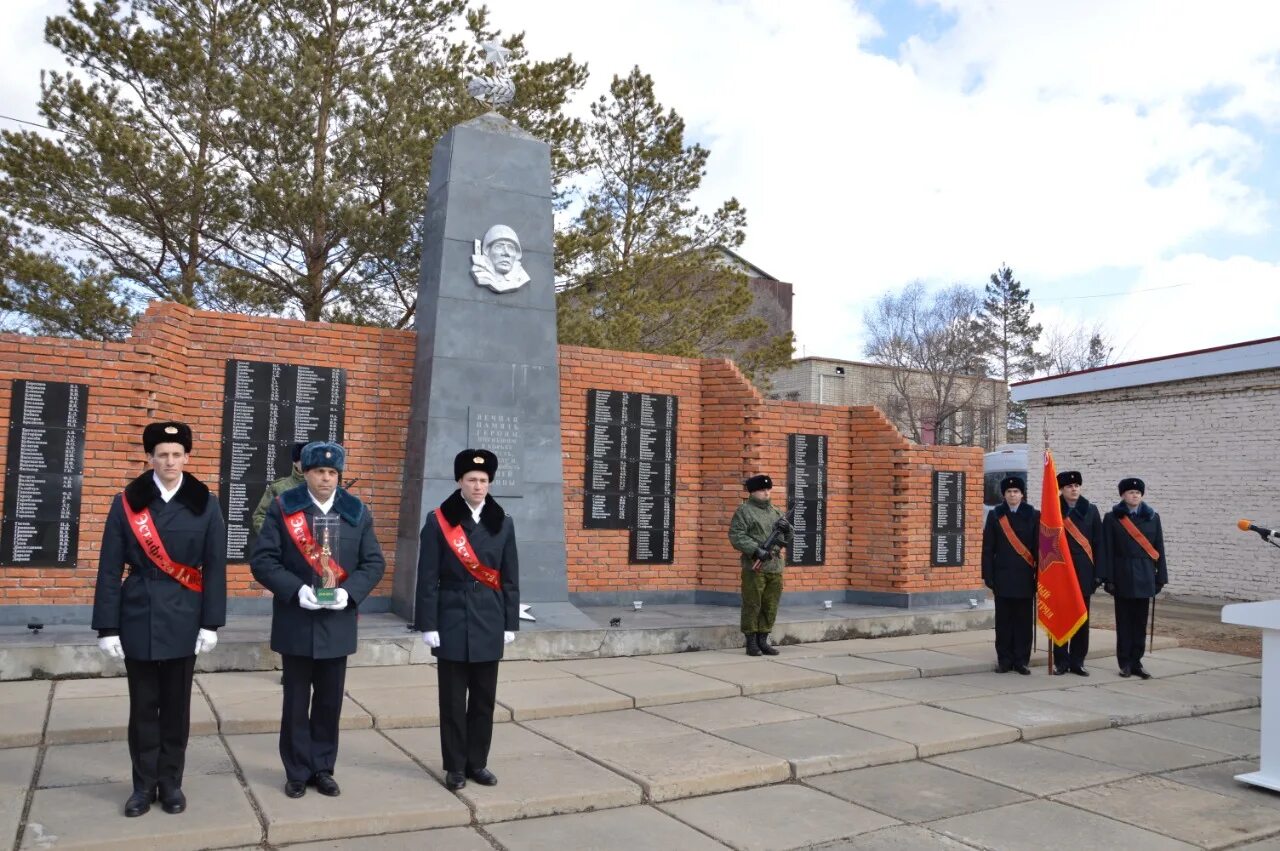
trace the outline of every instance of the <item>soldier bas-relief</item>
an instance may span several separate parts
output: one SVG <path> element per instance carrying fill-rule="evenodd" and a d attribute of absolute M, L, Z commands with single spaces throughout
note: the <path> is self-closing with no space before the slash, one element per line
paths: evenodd
<path fill-rule="evenodd" d="M 522 252 L 518 236 L 512 228 L 499 224 L 491 227 L 485 234 L 483 240 L 475 240 L 475 252 L 472 256 L 472 276 L 476 284 L 500 293 L 514 291 L 531 280 L 521 264 Z"/>

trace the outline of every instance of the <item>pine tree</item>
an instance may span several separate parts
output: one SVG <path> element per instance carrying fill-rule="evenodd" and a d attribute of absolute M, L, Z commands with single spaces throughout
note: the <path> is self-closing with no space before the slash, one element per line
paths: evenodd
<path fill-rule="evenodd" d="M 764 320 L 748 315 L 752 299 L 745 277 L 727 265 L 717 247 L 736 249 L 743 241 L 747 214 L 734 198 L 707 215 L 689 201 L 702 182 L 710 152 L 700 145 L 684 145 L 684 119 L 657 102 L 652 79 L 635 67 L 626 77 L 614 77 L 609 92 L 592 105 L 588 132 L 589 186 L 582 209 L 569 226 L 557 234 L 557 273 L 562 290 L 557 301 L 561 343 L 685 356 L 735 357 L 740 367 L 757 381 L 788 362 L 793 349 L 792 334 L 770 337 Z"/>
<path fill-rule="evenodd" d="M 1042 333 L 1042 326 L 1031 321 L 1035 310 L 1028 292 L 1007 265 L 1003 265 L 990 276 L 976 330 L 986 352 L 991 374 L 1007 383 L 1030 377 L 1047 366 L 1046 358 L 1034 349 Z M 1007 430 L 1011 432 L 1025 431 L 1026 415 L 1025 405 L 1010 400 Z"/>

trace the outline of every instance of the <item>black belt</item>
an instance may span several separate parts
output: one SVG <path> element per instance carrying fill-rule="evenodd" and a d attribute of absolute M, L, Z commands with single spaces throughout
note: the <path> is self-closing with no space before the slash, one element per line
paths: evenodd
<path fill-rule="evenodd" d="M 445 588 L 468 591 L 480 587 L 488 587 L 475 580 L 442 580 L 438 583 L 441 588 Z"/>

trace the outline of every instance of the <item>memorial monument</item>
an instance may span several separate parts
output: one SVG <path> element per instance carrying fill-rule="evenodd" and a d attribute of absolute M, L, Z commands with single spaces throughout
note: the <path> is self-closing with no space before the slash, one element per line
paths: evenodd
<path fill-rule="evenodd" d="M 553 224 L 550 147 L 495 111 L 451 128 L 434 147 L 426 210 L 416 318 L 417 345 L 393 587 L 393 611 L 409 619 L 413 614 L 419 534 L 427 514 L 456 488 L 452 472 L 453 455 L 465 448 L 488 448 L 498 455 L 499 465 L 491 493 L 515 520 L 520 556 L 521 597 L 542 620 L 551 612 L 577 613 L 568 603 L 564 525 L 558 355 L 553 267 Z M 469 92 L 496 107 L 514 97 L 503 48 L 488 43 L 486 50 L 495 74 L 470 81 Z"/>

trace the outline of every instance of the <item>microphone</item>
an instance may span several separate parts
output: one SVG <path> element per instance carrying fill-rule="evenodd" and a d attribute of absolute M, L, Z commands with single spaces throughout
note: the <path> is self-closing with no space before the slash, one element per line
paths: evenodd
<path fill-rule="evenodd" d="M 1265 540 L 1271 540 L 1276 537 L 1279 530 L 1274 530 L 1258 526 L 1245 519 L 1242 519 L 1237 522 L 1237 527 L 1242 531 L 1252 531 L 1257 533 Z"/>

